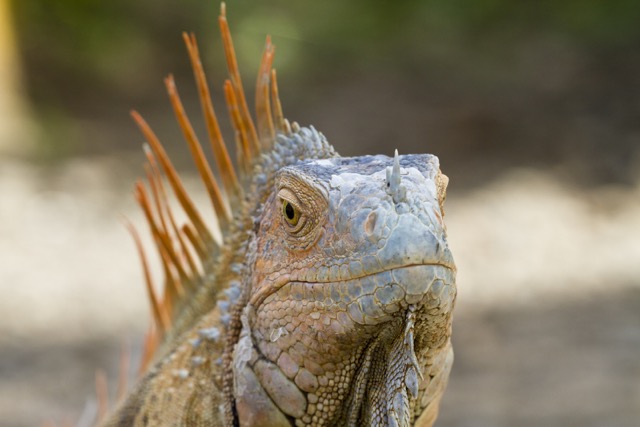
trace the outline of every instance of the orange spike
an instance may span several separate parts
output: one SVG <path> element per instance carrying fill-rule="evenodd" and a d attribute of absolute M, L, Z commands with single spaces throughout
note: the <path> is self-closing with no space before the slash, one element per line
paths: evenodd
<path fill-rule="evenodd" d="M 157 137 L 143 118 L 136 111 L 132 111 L 131 115 L 139 127 L 155 153 L 179 201 L 185 212 L 205 242 L 214 242 L 213 237 L 201 217 L 188 194 L 168 156 Z"/>
<path fill-rule="evenodd" d="M 142 352 L 142 358 L 138 375 L 141 376 L 146 370 L 150 364 L 153 359 L 153 357 L 159 342 L 159 337 L 157 332 L 153 326 L 151 326 L 145 335 Z"/>
<path fill-rule="evenodd" d="M 98 421 L 103 420 L 106 415 L 108 408 L 108 388 L 107 379 L 105 373 L 101 370 L 97 370 L 95 376 L 96 395 L 98 403 L 98 410 L 97 417 Z"/>
<path fill-rule="evenodd" d="M 192 275 L 199 275 L 198 269 L 193 260 L 182 235 L 179 231 L 174 218 L 162 180 L 155 158 L 149 147 L 145 144 L 144 151 L 149 163 L 149 167 L 151 170 L 151 177 L 148 178 L 151 186 L 152 192 L 157 208 L 160 213 L 160 218 L 163 229 L 169 234 L 169 229 L 164 220 L 164 216 L 163 212 L 165 210 L 177 239 L 182 250 L 184 257 L 189 265 Z M 146 164 L 144 169 L 147 169 Z"/>
<path fill-rule="evenodd" d="M 203 273 L 201 264 L 197 263 L 193 253 L 196 249 L 193 245 L 189 246 L 187 242 L 191 243 L 187 236 L 184 233 L 177 225 L 173 220 L 172 225 L 175 233 L 179 236 L 179 240 L 181 244 L 183 251 L 183 255 L 187 261 L 190 267 L 193 272 L 193 277 L 202 277 Z"/>
<path fill-rule="evenodd" d="M 201 105 L 212 148 L 217 165 L 227 196 L 232 197 L 236 195 L 240 190 L 239 182 L 221 133 L 219 125 L 212 102 L 210 93 L 205 74 L 200 57 L 197 42 L 194 34 L 183 33 L 183 37 L 189 54 L 200 97 Z"/>
<path fill-rule="evenodd" d="M 163 262 L 167 261 L 169 265 L 175 265 L 178 270 L 181 277 L 185 282 L 189 283 L 193 275 L 198 273 L 193 269 L 187 271 L 181 259 L 171 243 L 172 240 L 168 228 L 164 231 L 160 230 L 155 223 L 149 222 L 149 215 L 144 207 L 143 210 L 148 221 L 154 238 L 156 240 L 157 248 L 161 254 L 162 260 Z M 181 249 L 185 250 L 185 244 L 181 235 L 177 234 L 177 238 Z M 168 211 L 170 221 L 172 224 L 174 230 L 175 228 L 174 221 L 170 211 Z M 152 184 L 154 199 L 158 200 L 155 195 L 157 192 Z M 172 253 L 171 257 L 164 258 L 164 256 L 168 251 Z M 189 267 L 191 267 L 192 263 L 188 261 Z M 157 207 L 161 211 L 162 207 Z"/>
<path fill-rule="evenodd" d="M 271 73 L 271 92 L 272 104 L 274 112 L 274 119 L 277 130 L 283 133 L 288 133 L 279 96 L 277 81 L 276 70 L 272 68 Z"/>
<path fill-rule="evenodd" d="M 160 309 L 165 313 L 167 318 L 171 321 L 173 320 L 174 308 L 177 302 L 183 298 L 184 294 L 184 289 L 181 282 L 175 278 L 174 270 L 172 267 L 172 262 L 166 253 L 164 247 L 160 246 L 159 251 L 165 278 L 163 296 L 160 305 Z"/>
<path fill-rule="evenodd" d="M 182 231 L 191 243 L 194 248 L 198 254 L 202 262 L 207 258 L 207 253 L 206 248 L 204 244 L 197 234 L 193 227 L 188 224 L 183 224 Z"/>
<path fill-rule="evenodd" d="M 117 400 L 120 401 L 124 398 L 127 390 L 128 377 L 131 359 L 131 350 L 129 344 L 125 341 L 123 341 L 121 352 L 119 368 L 119 375 L 117 393 Z"/>
<path fill-rule="evenodd" d="M 274 48 L 271 42 L 270 36 L 267 36 L 266 42 L 261 62 L 256 85 L 256 109 L 258 132 L 260 139 L 262 150 L 268 150 L 275 139 L 275 134 L 271 109 L 270 100 L 270 73 L 273 61 L 274 53 Z"/>
<path fill-rule="evenodd" d="M 164 299 L 171 298 L 174 300 L 180 299 L 184 296 L 185 292 L 182 282 L 175 277 L 174 269 L 172 267 L 172 263 L 165 250 L 161 247 L 160 254 L 163 268 L 165 275 L 165 286 Z"/>
<path fill-rule="evenodd" d="M 158 249 L 163 248 L 169 256 L 173 265 L 177 269 L 180 276 L 183 281 L 188 282 L 191 278 L 187 273 L 179 259 L 167 233 L 159 229 L 152 215 L 151 206 L 144 185 L 139 181 L 136 185 L 135 196 L 145 215 L 157 244 Z"/>
<path fill-rule="evenodd" d="M 149 164 L 144 166 L 147 173 L 148 180 L 151 187 L 154 198 L 159 215 L 159 217 L 163 230 L 168 230 L 164 214 L 165 208 L 168 214 L 171 214 L 169 199 L 164 187 L 162 180 L 162 176 L 159 169 L 156 159 L 150 146 L 146 142 L 143 146 L 143 150 Z"/>
<path fill-rule="evenodd" d="M 150 164 L 145 164 L 144 167 L 147 176 L 147 180 L 151 189 L 152 197 L 154 201 L 159 220 L 160 222 L 159 227 L 164 233 L 168 232 L 168 230 L 163 210 L 161 196 L 158 190 L 158 186 L 155 174 L 154 173 Z"/>
<path fill-rule="evenodd" d="M 227 202 L 223 197 L 202 149 L 201 145 L 186 114 L 178 93 L 173 76 L 169 75 L 165 80 L 165 84 L 177 119 L 179 123 L 189 147 L 196 166 L 209 195 L 218 218 L 222 224 L 226 224 L 230 219 L 230 211 Z"/>
<path fill-rule="evenodd" d="M 152 166 L 147 164 L 145 167 L 152 194 L 161 222 L 160 226 L 155 223 L 150 223 L 154 236 L 161 241 L 161 246 L 166 247 L 174 259 L 177 267 L 182 273 L 181 277 L 186 280 L 190 279 L 192 275 L 186 269 L 172 243 L 171 232 L 164 219 L 164 207 L 163 200 L 166 204 L 166 193 L 160 194 L 161 178 L 154 173 Z M 178 241 L 180 248 L 184 250 L 184 244 L 179 233 L 175 233 Z M 172 229 L 176 229 L 173 217 L 170 211 L 166 211 L 172 224 Z M 192 268 L 191 272 L 194 272 Z"/>
<path fill-rule="evenodd" d="M 169 220 L 172 226 L 172 228 L 180 246 L 182 255 L 188 266 L 191 273 L 190 276 L 193 278 L 200 275 L 199 269 L 198 268 L 184 239 L 184 237 L 180 231 L 173 217 L 169 211 Z"/>
<path fill-rule="evenodd" d="M 245 96 L 232 39 L 226 17 L 226 7 L 222 2 L 219 20 L 220 27 L 228 70 L 233 89 L 238 102 L 240 114 L 243 123 L 243 127 L 247 132 L 247 139 L 253 150 L 259 153 L 260 148 L 255 127 L 250 115 Z"/>
<path fill-rule="evenodd" d="M 231 120 L 234 126 L 236 133 L 236 138 L 238 158 L 238 162 L 244 169 L 245 173 L 249 171 L 253 156 L 252 148 L 247 138 L 246 130 L 243 126 L 238 107 L 236 96 L 233 90 L 232 84 L 230 80 L 226 80 L 224 86 L 224 90 L 226 102 Z"/>
<path fill-rule="evenodd" d="M 182 282 L 186 283 L 190 283 L 192 279 L 191 275 L 186 271 L 185 266 L 179 256 L 177 252 L 173 246 L 168 235 L 157 230 L 157 235 L 160 245 L 160 247 L 164 249 L 166 254 L 168 255 L 172 265 L 175 267 Z"/>
<path fill-rule="evenodd" d="M 170 325 L 169 319 L 167 317 L 165 312 L 161 309 L 152 279 L 145 252 L 141 241 L 136 229 L 129 221 L 125 223 L 133 238 L 143 265 L 143 270 L 148 296 L 151 306 L 154 319 L 161 333 L 164 334 L 169 329 Z"/>

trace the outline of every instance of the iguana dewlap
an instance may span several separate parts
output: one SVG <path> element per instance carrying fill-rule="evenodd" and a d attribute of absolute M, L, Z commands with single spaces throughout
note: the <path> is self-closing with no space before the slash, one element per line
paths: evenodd
<path fill-rule="evenodd" d="M 272 65 L 273 47 L 268 39 L 258 78 L 255 125 L 248 111 L 223 10 L 220 21 L 231 76 L 224 86 L 230 115 L 236 131 L 238 173 L 231 165 L 215 116 L 193 36 L 184 35 L 194 68 L 221 184 L 214 177 L 179 100 L 172 78 L 167 78 L 167 87 L 180 124 L 213 203 L 217 218 L 205 219 L 193 205 L 156 136 L 136 112 L 134 116 L 150 144 L 147 169 L 148 187 L 139 182 L 135 192 L 150 225 L 164 269 L 164 297 L 157 297 L 143 253 L 143 263 L 156 326 L 148 338 L 146 357 L 149 366 L 137 385 L 102 424 L 129 426 L 278 426 L 301 425 L 368 426 L 432 426 L 453 360 L 451 345 L 451 314 L 456 294 L 454 262 L 447 243 L 443 207 L 447 182 L 434 155 L 340 157 L 319 131 L 291 124 L 282 117 Z M 179 227 L 169 206 L 160 168 L 189 220 Z"/>

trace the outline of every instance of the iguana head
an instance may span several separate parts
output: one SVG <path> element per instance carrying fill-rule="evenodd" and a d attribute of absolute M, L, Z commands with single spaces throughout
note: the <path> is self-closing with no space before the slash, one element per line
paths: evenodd
<path fill-rule="evenodd" d="M 280 419 L 305 423 L 323 422 L 332 425 L 408 425 L 426 411 L 426 418 L 435 416 L 437 401 L 445 385 L 451 361 L 449 344 L 451 312 L 456 294 L 454 282 L 455 269 L 446 238 L 443 210 L 447 178 L 440 172 L 438 159 L 431 155 L 396 155 L 395 159 L 381 156 L 311 160 L 280 169 L 275 176 L 274 186 L 258 220 L 251 294 L 243 315 L 243 332 L 234 354 L 235 397 L 241 424 L 253 424 Z"/>

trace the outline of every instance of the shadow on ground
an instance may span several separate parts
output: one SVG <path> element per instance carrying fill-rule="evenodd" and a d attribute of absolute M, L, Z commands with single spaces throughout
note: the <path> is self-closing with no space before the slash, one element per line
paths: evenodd
<path fill-rule="evenodd" d="M 586 426 L 636 426 L 640 417 L 640 336 L 637 329 L 640 324 L 640 290 L 634 289 L 605 295 L 579 296 L 572 302 L 555 302 L 550 300 L 533 308 L 520 307 L 474 312 L 458 312 L 454 327 L 454 342 L 456 358 L 448 392 L 444 398 L 439 427 L 484 426 L 544 426 L 549 427 Z"/>

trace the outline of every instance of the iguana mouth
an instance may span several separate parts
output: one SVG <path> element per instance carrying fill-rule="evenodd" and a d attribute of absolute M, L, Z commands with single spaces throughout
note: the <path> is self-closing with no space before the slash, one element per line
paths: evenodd
<path fill-rule="evenodd" d="M 405 291 L 409 295 L 408 304 L 417 303 L 416 298 L 428 292 L 433 282 L 439 280 L 447 285 L 454 283 L 456 268 L 451 262 L 438 262 L 436 263 L 412 264 L 384 269 L 368 274 L 360 274 L 348 278 L 336 280 L 323 280 L 319 279 L 311 280 L 304 278 L 292 280 L 290 276 L 286 275 L 275 281 L 269 287 L 264 287 L 252 296 L 250 303 L 257 307 L 269 296 L 275 294 L 288 287 L 295 291 L 296 299 L 303 300 L 310 290 L 319 287 L 334 292 L 347 293 L 354 299 L 367 294 L 380 294 L 381 298 L 385 294 L 399 303 L 397 289 L 390 288 L 382 289 L 387 285 L 395 284 L 400 287 L 405 286 Z"/>

